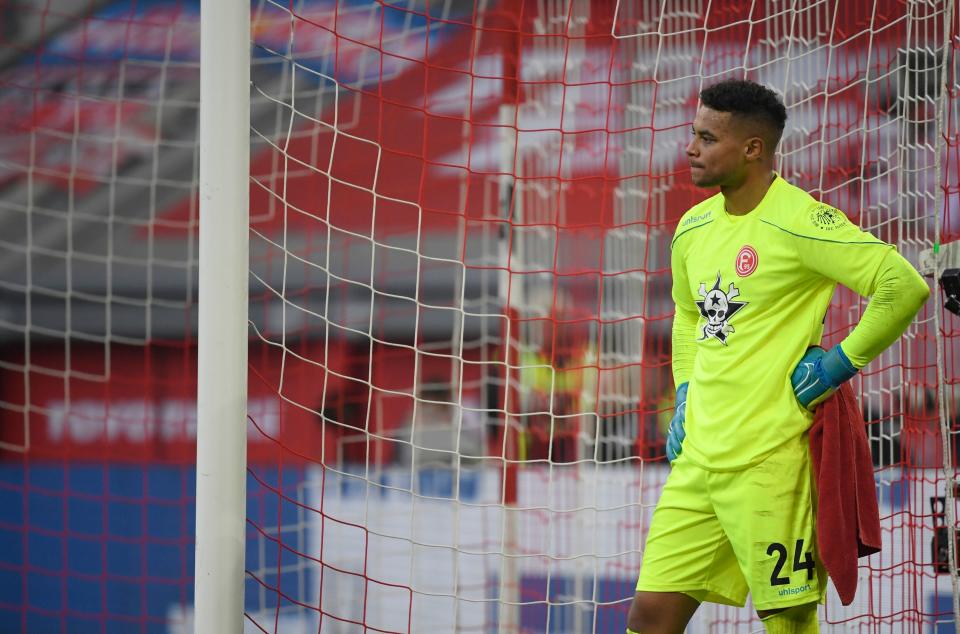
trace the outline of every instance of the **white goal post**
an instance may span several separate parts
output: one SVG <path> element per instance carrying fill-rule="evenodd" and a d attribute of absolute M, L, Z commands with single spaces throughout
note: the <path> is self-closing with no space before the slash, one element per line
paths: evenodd
<path fill-rule="evenodd" d="M 248 270 L 250 61 L 250 4 L 233 0 L 204 0 L 201 11 L 201 34 L 199 172 L 200 210 L 196 516 L 195 605 L 195 632 L 239 632 L 243 630 L 246 494 L 246 439 Z"/>

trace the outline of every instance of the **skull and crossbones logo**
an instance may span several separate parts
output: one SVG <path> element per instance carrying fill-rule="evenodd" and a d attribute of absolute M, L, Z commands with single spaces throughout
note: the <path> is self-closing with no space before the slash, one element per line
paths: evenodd
<path fill-rule="evenodd" d="M 702 329 L 701 341 L 711 337 L 715 338 L 725 345 L 730 334 L 736 331 L 728 321 L 748 303 L 733 299 L 740 296 L 740 292 L 732 282 L 725 293 L 721 288 L 722 283 L 720 273 L 718 273 L 715 283 L 708 292 L 705 281 L 701 283 L 698 291 L 703 300 L 695 302 L 702 316 L 707 320 Z"/>

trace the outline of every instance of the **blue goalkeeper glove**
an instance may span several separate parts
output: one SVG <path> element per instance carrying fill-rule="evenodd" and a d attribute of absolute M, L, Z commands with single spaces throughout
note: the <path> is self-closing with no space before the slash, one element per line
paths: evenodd
<path fill-rule="evenodd" d="M 666 443 L 666 451 L 668 459 L 671 463 L 678 457 L 682 450 L 682 443 L 685 437 L 685 412 L 688 383 L 684 382 L 678 388 L 676 394 L 675 407 L 675 411 L 668 428 Z"/>
<path fill-rule="evenodd" d="M 835 392 L 841 384 L 856 375 L 858 371 L 850 361 L 839 345 L 835 345 L 828 352 L 817 346 L 809 348 L 791 375 L 791 383 L 797 399 L 802 406 L 812 411 Z"/>

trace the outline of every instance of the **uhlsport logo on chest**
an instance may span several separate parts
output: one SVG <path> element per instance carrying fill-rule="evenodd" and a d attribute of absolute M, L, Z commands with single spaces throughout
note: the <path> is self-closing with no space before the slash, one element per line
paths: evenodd
<path fill-rule="evenodd" d="M 708 292 L 706 282 L 701 282 L 698 292 L 703 299 L 695 302 L 702 316 L 707 320 L 702 329 L 702 336 L 697 340 L 701 341 L 713 337 L 726 346 L 729 335 L 736 331 L 729 322 L 731 318 L 749 303 L 735 300 L 740 294 L 734 283 L 729 283 L 726 293 L 722 288 L 721 274 L 718 272 L 713 286 Z"/>
<path fill-rule="evenodd" d="M 741 277 L 746 277 L 754 273 L 759 265 L 757 251 L 750 245 L 744 245 L 737 254 L 735 265 L 737 275 Z"/>

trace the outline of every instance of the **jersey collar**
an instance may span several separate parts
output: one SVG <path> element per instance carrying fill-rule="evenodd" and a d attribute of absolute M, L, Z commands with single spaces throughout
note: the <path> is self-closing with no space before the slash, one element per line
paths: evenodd
<path fill-rule="evenodd" d="M 771 204 L 771 200 L 775 197 L 775 193 L 782 185 L 785 182 L 778 172 L 774 172 L 774 178 L 761 200 L 754 209 L 746 214 L 740 215 L 729 214 L 725 208 L 723 195 L 720 196 L 721 210 L 720 216 L 732 224 L 738 224 L 761 216 L 764 212 Z"/>

